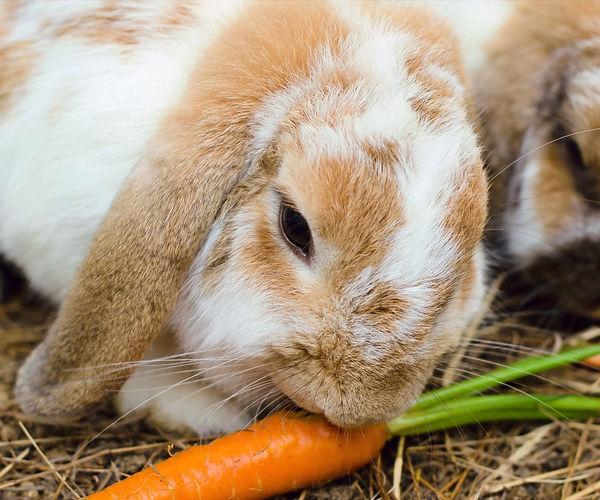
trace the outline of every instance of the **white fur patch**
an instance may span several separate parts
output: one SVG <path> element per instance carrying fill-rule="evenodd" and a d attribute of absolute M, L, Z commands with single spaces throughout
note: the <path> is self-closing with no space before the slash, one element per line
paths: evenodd
<path fill-rule="evenodd" d="M 122 387 L 115 401 L 120 414 L 124 416 L 143 414 L 149 415 L 155 421 L 167 428 L 179 429 L 184 426 L 203 436 L 221 432 L 231 432 L 248 425 L 253 417 L 233 398 L 229 398 L 202 377 L 196 365 L 184 363 L 185 357 L 169 357 L 162 363 L 151 361 L 168 353 L 155 344 L 149 351 L 146 362 L 142 362 Z"/>
<path fill-rule="evenodd" d="M 165 38 L 137 47 L 124 56 L 117 47 L 90 45 L 84 41 L 67 37 L 45 45 L 38 39 L 36 23 L 51 18 L 57 25 L 66 16 L 96 8 L 101 2 L 61 2 L 27 1 L 23 20 L 11 36 L 11 41 L 34 39 L 40 43 L 34 75 L 28 82 L 23 95 L 7 117 L 0 116 L 0 202 L 0 252 L 24 269 L 34 288 L 56 302 L 61 301 L 78 266 L 83 259 L 94 233 L 126 176 L 145 151 L 163 116 L 180 97 L 195 59 L 189 55 L 199 53 L 214 33 L 214 21 L 223 15 L 224 6 L 209 15 L 204 11 L 204 22 Z"/>
<path fill-rule="evenodd" d="M 511 0 L 470 0 L 444 1 L 426 0 L 418 3 L 425 7 L 434 9 L 437 13 L 442 15 L 454 27 L 461 44 L 468 75 L 475 75 L 486 59 L 485 49 L 489 41 L 494 37 L 498 30 L 505 22 L 518 2 Z"/>

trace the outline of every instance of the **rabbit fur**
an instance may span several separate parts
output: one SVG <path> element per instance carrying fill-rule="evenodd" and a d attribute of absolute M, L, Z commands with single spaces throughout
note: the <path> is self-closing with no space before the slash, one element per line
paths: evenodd
<path fill-rule="evenodd" d="M 288 400 L 345 427 L 385 421 L 407 408 L 418 396 L 440 357 L 454 346 L 483 301 L 485 265 L 481 240 L 486 219 L 486 182 L 474 128 L 459 44 L 448 23 L 422 5 L 382 2 L 87 2 L 3 1 L 0 32 L 0 252 L 24 271 L 33 288 L 60 306 L 54 325 L 20 370 L 15 392 L 24 411 L 38 418 L 54 421 L 82 416 L 116 392 L 120 412 L 145 411 L 160 422 L 204 432 L 226 431 L 246 425 L 262 406 L 274 407 Z M 300 213 L 310 231 L 306 251 L 291 242 L 281 223 L 289 213 Z"/>
<path fill-rule="evenodd" d="M 515 5 L 511 14 L 489 43 L 484 61 L 473 78 L 474 99 L 480 113 L 491 184 L 491 215 L 490 230 L 494 248 L 504 247 L 504 266 L 516 266 L 524 281 L 534 293 L 548 295 L 560 310 L 592 317 L 600 317 L 600 292 L 597 284 L 600 277 L 600 158 L 597 145 L 600 133 L 600 1 L 522 1 Z"/>

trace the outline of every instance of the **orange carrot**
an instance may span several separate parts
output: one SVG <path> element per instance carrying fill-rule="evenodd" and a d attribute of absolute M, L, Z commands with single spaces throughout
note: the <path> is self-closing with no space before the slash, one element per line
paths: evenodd
<path fill-rule="evenodd" d="M 590 357 L 583 360 L 582 363 L 590 365 L 596 368 L 600 368 L 600 355 L 595 355 Z"/>
<path fill-rule="evenodd" d="M 149 467 L 134 475 L 90 496 L 89 500 L 166 499 L 171 500 L 197 499 L 206 500 L 234 499 L 245 500 L 263 499 L 274 495 L 309 486 L 348 474 L 369 462 L 378 454 L 386 440 L 386 424 L 350 430 L 342 430 L 329 424 L 321 418 L 279 412 L 239 432 L 217 439 L 209 444 L 194 446 L 154 466 Z"/>

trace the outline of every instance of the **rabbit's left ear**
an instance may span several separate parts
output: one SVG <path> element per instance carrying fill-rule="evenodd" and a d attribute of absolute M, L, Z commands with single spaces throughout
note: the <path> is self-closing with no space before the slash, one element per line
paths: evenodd
<path fill-rule="evenodd" d="M 211 225 L 226 200 L 231 201 L 231 189 L 243 176 L 242 141 L 232 144 L 222 140 L 220 144 L 206 144 L 202 134 L 191 132 L 197 126 L 188 124 L 169 128 L 182 129 L 157 152 L 139 162 L 128 177 L 100 226 L 86 256 L 75 277 L 45 340 L 33 351 L 19 372 L 16 388 L 18 402 L 27 413 L 42 419 L 57 420 L 80 416 L 120 387 L 133 368 L 114 371 L 125 363 L 140 360 L 170 314 L 185 276 Z"/>

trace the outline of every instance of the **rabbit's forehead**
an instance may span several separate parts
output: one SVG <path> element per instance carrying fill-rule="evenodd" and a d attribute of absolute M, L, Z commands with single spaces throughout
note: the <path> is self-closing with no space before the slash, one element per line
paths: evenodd
<path fill-rule="evenodd" d="M 323 136 L 331 138 L 322 148 L 322 155 L 315 155 L 316 144 L 307 155 L 300 150 L 283 156 L 276 182 L 280 185 L 282 190 L 307 218 L 317 237 L 346 258 L 352 257 L 365 265 L 378 265 L 387 259 L 396 273 L 414 281 L 427 274 L 429 269 L 427 262 L 450 263 L 457 260 L 462 254 L 470 255 L 481 237 L 486 214 L 486 186 L 481 162 L 471 136 L 466 131 L 454 130 L 428 134 L 408 134 L 398 137 L 364 137 L 359 141 L 343 144 L 336 150 L 335 141 L 345 142 L 331 129 Z M 405 264 L 416 260 L 420 263 L 411 266 L 412 271 L 406 271 Z M 467 138 L 462 142 L 461 133 Z"/>
<path fill-rule="evenodd" d="M 313 159 L 308 163 L 303 157 L 288 158 L 283 162 L 277 182 L 307 218 L 316 237 L 338 253 L 349 257 L 353 255 L 369 256 L 375 259 L 385 248 L 384 242 L 389 239 L 398 226 L 403 222 L 402 198 L 399 184 L 393 176 L 393 171 L 387 171 L 383 166 L 379 172 L 376 166 L 371 165 L 362 158 L 325 156 L 317 160 Z M 397 154 L 393 145 L 389 144 L 387 149 L 383 148 L 371 153 L 377 155 L 386 161 Z"/>

